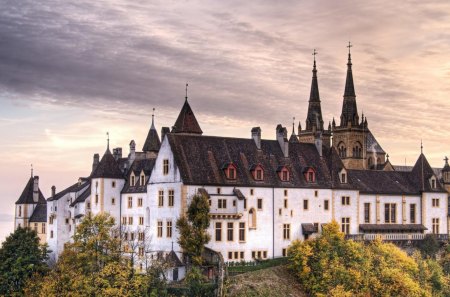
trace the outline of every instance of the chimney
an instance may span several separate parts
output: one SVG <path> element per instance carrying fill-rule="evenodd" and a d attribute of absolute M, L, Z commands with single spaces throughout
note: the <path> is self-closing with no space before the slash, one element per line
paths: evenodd
<path fill-rule="evenodd" d="M 92 172 L 94 172 L 97 167 L 99 163 L 99 154 L 97 153 L 93 155 L 93 161 L 92 168 Z"/>
<path fill-rule="evenodd" d="M 259 127 L 253 127 L 251 131 L 251 135 L 253 139 L 254 140 L 258 150 L 262 149 L 261 148 L 261 128 Z"/>
<path fill-rule="evenodd" d="M 53 185 L 51 188 L 51 197 L 54 198 L 55 196 L 56 191 L 56 187 Z"/>
<path fill-rule="evenodd" d="M 113 155 L 116 161 L 118 161 L 121 157 L 122 159 L 122 148 L 118 147 L 119 148 L 114 148 L 113 151 Z"/>
<path fill-rule="evenodd" d="M 288 144 L 289 144 L 287 137 L 287 129 L 280 124 L 278 124 L 276 128 L 276 137 L 279 143 L 281 149 L 283 153 L 286 158 L 289 156 Z"/>
<path fill-rule="evenodd" d="M 39 200 L 39 178 L 38 176 L 34 176 L 33 191 L 33 201 L 37 203 Z"/>
<path fill-rule="evenodd" d="M 314 142 L 317 150 L 321 158 L 322 156 L 322 133 L 320 132 L 316 132 L 315 134 L 315 138 Z"/>
<path fill-rule="evenodd" d="M 131 165 L 134 161 L 136 156 L 135 151 L 136 144 L 134 140 L 131 140 L 130 145 L 129 143 L 129 148 L 130 152 L 128 158 L 129 166 L 131 169 Z"/>
<path fill-rule="evenodd" d="M 161 132 L 161 143 L 163 142 L 164 136 L 168 133 L 170 133 L 170 128 L 168 127 L 162 127 Z"/>

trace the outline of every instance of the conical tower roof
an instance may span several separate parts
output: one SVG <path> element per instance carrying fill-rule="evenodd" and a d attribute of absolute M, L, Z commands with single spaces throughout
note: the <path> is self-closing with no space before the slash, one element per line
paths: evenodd
<path fill-rule="evenodd" d="M 186 96 L 186 99 L 174 126 L 172 128 L 172 133 L 179 133 L 200 134 L 200 135 L 203 133 L 190 106 Z"/>
<path fill-rule="evenodd" d="M 151 127 L 149 131 L 142 150 L 145 152 L 158 152 L 160 148 L 161 143 L 159 137 L 157 130 L 155 129 L 154 122 L 154 113 L 152 116 L 152 120 Z"/>
<path fill-rule="evenodd" d="M 35 178 L 39 179 L 36 175 L 35 177 L 31 176 L 23 190 L 22 193 L 19 198 L 16 202 L 15 204 L 34 204 L 38 203 L 33 200 L 34 183 Z M 39 188 L 38 201 L 40 203 L 45 203 L 45 198 Z"/>
<path fill-rule="evenodd" d="M 102 158 L 100 162 L 91 175 L 91 178 L 118 178 L 122 179 L 125 177 L 120 169 L 118 164 L 114 157 L 111 153 L 109 149 L 109 144 L 108 147 Z"/>

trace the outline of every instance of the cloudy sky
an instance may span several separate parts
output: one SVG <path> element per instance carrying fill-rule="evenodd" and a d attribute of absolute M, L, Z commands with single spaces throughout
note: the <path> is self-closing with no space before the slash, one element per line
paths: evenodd
<path fill-rule="evenodd" d="M 128 154 L 128 143 L 133 138 L 141 148 L 150 124 L 152 108 L 156 107 L 156 126 L 172 126 L 184 100 L 184 86 L 188 81 L 190 102 L 205 134 L 248 137 L 252 126 L 262 126 L 263 138 L 274 139 L 277 123 L 290 126 L 294 116 L 304 124 L 310 87 L 313 49 L 317 49 L 318 76 L 324 119 L 327 123 L 334 117 L 339 118 L 344 88 L 348 40 L 352 41 L 353 70 L 359 111 L 367 116 L 370 128 L 395 164 L 413 164 L 420 152 L 420 140 L 423 139 L 425 153 L 433 166 L 442 167 L 444 155 L 450 155 L 450 55 L 450 5 L 449 1 L 293 1 L 127 1 L 76 1 L 70 4 L 55 0 L 3 0 L 0 5 L 0 135 L 3 156 L 0 160 L 0 192 L 3 198 L 0 213 L 0 241 L 12 228 L 14 205 L 29 176 L 32 163 L 44 195 L 48 196 L 53 183 L 60 190 L 89 173 L 93 153 L 104 153 L 106 142 L 106 131 L 110 132 L 112 146 L 121 146 Z"/>

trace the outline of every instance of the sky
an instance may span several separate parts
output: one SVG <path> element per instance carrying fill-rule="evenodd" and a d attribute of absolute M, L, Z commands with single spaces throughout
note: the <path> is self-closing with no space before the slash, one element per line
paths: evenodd
<path fill-rule="evenodd" d="M 306 1 L 122 1 L 93 1 L 81 0 L 71 3 L 55 0 L 2 0 L 0 4 L 0 135 L 3 156 L 0 160 L 0 242 L 13 228 L 14 205 L 30 176 L 30 168 L 33 163 L 34 174 L 40 176 L 40 187 L 45 196 L 49 197 L 52 184 L 61 190 L 89 174 L 94 153 L 104 154 L 106 146 L 106 131 L 110 132 L 111 146 L 122 148 L 127 155 L 130 140 L 134 139 L 141 149 L 151 123 L 152 108 L 156 108 L 155 121 L 158 130 L 163 126 L 172 126 L 184 101 L 185 83 L 189 83 L 189 101 L 205 135 L 249 137 L 251 128 L 260 125 L 264 139 L 274 139 L 276 124 L 291 127 L 293 118 L 305 125 L 312 73 L 313 49 L 317 50 L 318 77 L 323 116 L 325 123 L 340 116 L 345 79 L 348 41 L 352 42 L 353 74 L 359 112 L 367 117 L 369 127 L 394 164 L 412 165 L 418 157 L 422 139 L 425 154 L 433 167 L 443 167 L 443 157 L 450 154 L 450 55 L 450 1 L 342 1 L 328 0 Z"/>

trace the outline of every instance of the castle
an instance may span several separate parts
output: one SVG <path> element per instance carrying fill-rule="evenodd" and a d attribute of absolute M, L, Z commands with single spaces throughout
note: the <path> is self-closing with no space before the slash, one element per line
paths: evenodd
<path fill-rule="evenodd" d="M 351 54 L 349 50 L 342 109 L 339 125 L 334 120 L 325 128 L 322 115 L 315 55 L 307 116 L 304 129 L 299 125 L 296 133 L 293 126 L 289 139 L 286 127 L 276 125 L 275 140 L 261 139 L 261 129 L 257 127 L 251 129 L 249 138 L 236 138 L 204 135 L 186 96 L 184 104 L 172 129 L 163 127 L 159 136 L 154 124 L 154 115 L 148 134 L 141 151 L 137 151 L 135 140 L 130 140 L 128 156 L 123 156 L 121 147 L 110 150 L 109 141 L 101 160 L 99 154 L 94 154 L 92 167 L 87 174 L 67 189 L 57 192 L 53 185 L 51 197 L 45 199 L 39 188 L 39 178 L 32 175 L 16 203 L 15 227 L 28 226 L 37 231 L 42 242 L 47 242 L 55 260 L 62 251 L 65 243 L 69 242 L 81 220 L 88 214 L 108 213 L 113 216 L 129 244 L 126 248 L 136 252 L 138 260 L 149 254 L 170 254 L 181 259 L 181 250 L 177 243 L 178 233 L 175 227 L 177 219 L 185 212 L 192 196 L 198 193 L 209 198 L 211 223 L 209 229 L 211 240 L 208 247 L 221 253 L 226 262 L 285 256 L 288 245 L 295 239 L 305 240 L 320 233 L 323 225 L 335 220 L 349 237 L 359 240 L 369 240 L 379 237 L 385 240 L 402 241 L 420 240 L 429 232 L 448 239 L 449 218 L 450 168 L 447 158 L 443 169 L 433 169 L 422 152 L 413 167 L 394 166 L 371 132 L 366 118 L 359 116 L 353 80 Z M 150 242 L 150 247 L 144 247 L 143 241 Z"/>

